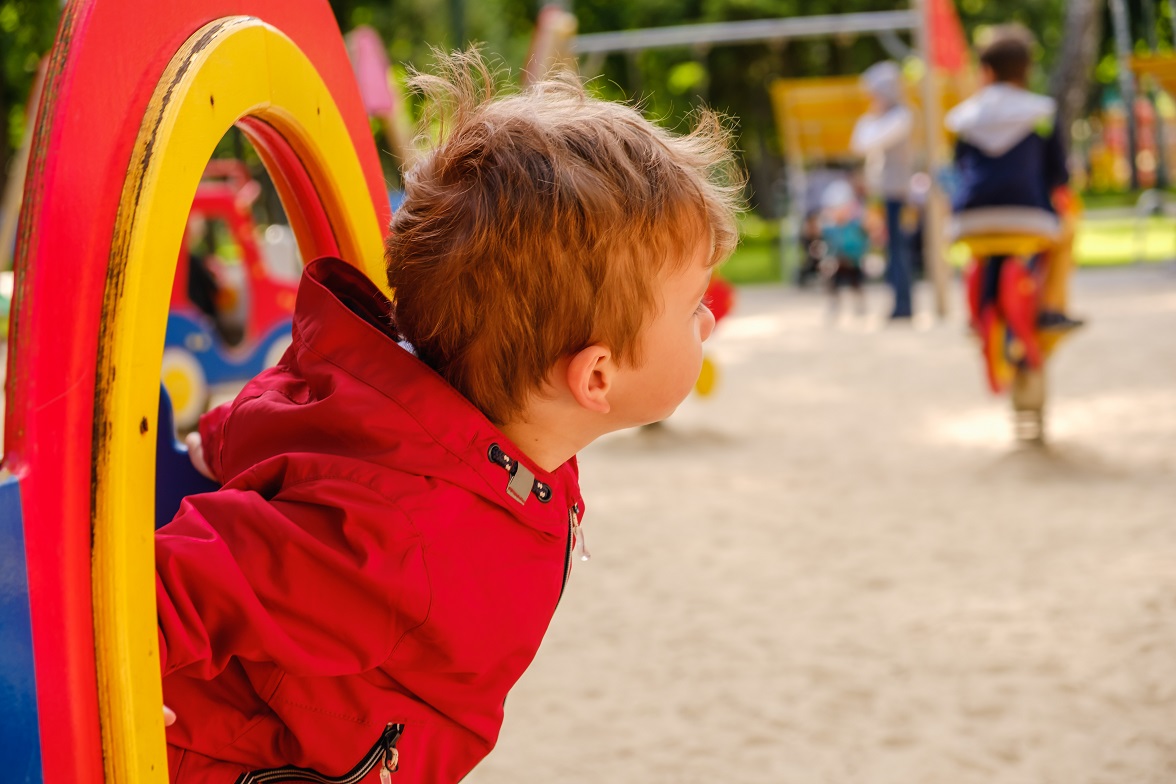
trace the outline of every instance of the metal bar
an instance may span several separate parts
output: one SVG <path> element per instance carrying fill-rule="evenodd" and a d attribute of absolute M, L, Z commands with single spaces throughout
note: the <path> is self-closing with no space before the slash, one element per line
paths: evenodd
<path fill-rule="evenodd" d="M 799 270 L 803 259 L 798 250 L 809 206 L 807 202 L 808 181 L 798 127 L 799 123 L 795 121 L 784 123 L 787 181 L 789 197 L 787 214 L 782 221 L 780 265 L 782 282 L 786 284 L 794 281 L 793 274 Z M 794 265 L 790 262 L 795 257 L 798 263 Z M 786 105 L 784 115 L 788 113 Z"/>
<path fill-rule="evenodd" d="M 900 62 L 913 55 L 912 48 L 896 35 L 895 31 L 889 30 L 876 34 L 877 39 L 886 51 L 890 58 Z"/>
<path fill-rule="evenodd" d="M 699 44 L 742 44 L 800 38 L 913 30 L 919 23 L 917 13 L 908 10 L 821 15 L 774 19 L 765 19 L 641 29 L 580 35 L 573 39 L 572 50 L 580 55 L 601 52 L 631 51 L 671 47 L 687 47 Z"/>
<path fill-rule="evenodd" d="M 930 30 L 922 20 L 926 19 L 926 0 L 915 0 L 911 3 L 919 21 L 915 31 L 915 44 L 925 68 L 921 84 L 923 120 L 925 129 L 924 141 L 927 155 L 927 171 L 931 178 L 924 208 L 924 264 L 933 284 L 935 313 L 942 320 L 949 314 L 948 293 L 949 282 L 947 228 L 948 207 L 945 196 L 935 177 L 947 158 L 943 142 L 943 116 L 933 57 Z"/>

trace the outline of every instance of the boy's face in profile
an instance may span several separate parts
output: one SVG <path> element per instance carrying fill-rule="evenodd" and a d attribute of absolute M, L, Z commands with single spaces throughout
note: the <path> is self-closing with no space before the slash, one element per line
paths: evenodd
<path fill-rule="evenodd" d="M 667 418 L 691 391 L 701 371 L 703 343 L 713 331 L 715 319 L 703 299 L 712 274 L 710 245 L 709 241 L 698 243 L 691 258 L 677 269 L 663 273 L 659 278 L 661 310 L 654 315 L 642 332 L 639 354 L 641 362 L 618 373 L 610 400 L 615 414 L 629 425 L 647 424 Z"/>

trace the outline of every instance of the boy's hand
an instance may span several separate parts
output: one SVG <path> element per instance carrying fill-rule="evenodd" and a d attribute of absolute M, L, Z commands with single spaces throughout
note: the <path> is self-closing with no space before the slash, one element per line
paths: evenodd
<path fill-rule="evenodd" d="M 172 725 L 177 721 L 177 717 L 174 711 L 173 711 L 165 705 L 162 708 L 165 728 Z"/>
<path fill-rule="evenodd" d="M 194 432 L 187 435 L 185 441 L 193 467 L 203 476 L 210 480 L 216 481 L 205 459 L 201 436 L 198 432 Z"/>

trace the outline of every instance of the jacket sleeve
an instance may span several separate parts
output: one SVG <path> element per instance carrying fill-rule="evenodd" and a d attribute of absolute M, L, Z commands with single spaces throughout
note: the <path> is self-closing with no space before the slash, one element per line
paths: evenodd
<path fill-rule="evenodd" d="M 904 107 L 895 107 L 881 114 L 867 114 L 860 118 L 855 125 L 851 138 L 851 149 L 856 153 L 865 155 L 877 150 L 886 150 L 906 140 L 910 135 L 912 128 L 912 114 Z"/>
<path fill-rule="evenodd" d="M 1069 182 L 1069 176 L 1066 150 L 1061 135 L 1061 130 L 1056 122 L 1051 132 L 1045 139 L 1045 168 L 1047 193 Z"/>
<path fill-rule="evenodd" d="M 429 603 L 428 579 L 417 532 L 396 506 L 365 486 L 338 479 L 319 479 L 287 487 L 268 500 L 255 492 L 227 489 L 186 499 L 175 519 L 156 533 L 156 590 L 163 676 L 181 670 L 193 677 L 211 679 L 222 671 L 231 657 L 272 662 L 294 675 L 333 676 L 365 672 L 385 661 L 401 637 L 426 619 Z"/>
<path fill-rule="evenodd" d="M 206 463 L 213 475 L 215 481 L 221 484 L 225 482 L 221 457 L 221 449 L 223 442 L 223 432 L 225 424 L 232 410 L 234 401 L 229 401 L 214 408 L 201 416 L 198 427 Z"/>

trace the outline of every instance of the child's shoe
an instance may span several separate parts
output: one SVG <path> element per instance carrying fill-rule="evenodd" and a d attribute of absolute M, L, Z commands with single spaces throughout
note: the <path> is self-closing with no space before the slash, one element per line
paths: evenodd
<path fill-rule="evenodd" d="M 1085 325 L 1085 321 L 1081 319 L 1075 319 L 1064 313 L 1053 311 L 1040 311 L 1037 316 L 1036 325 L 1039 330 L 1058 332 L 1068 332 L 1079 328 Z"/>

